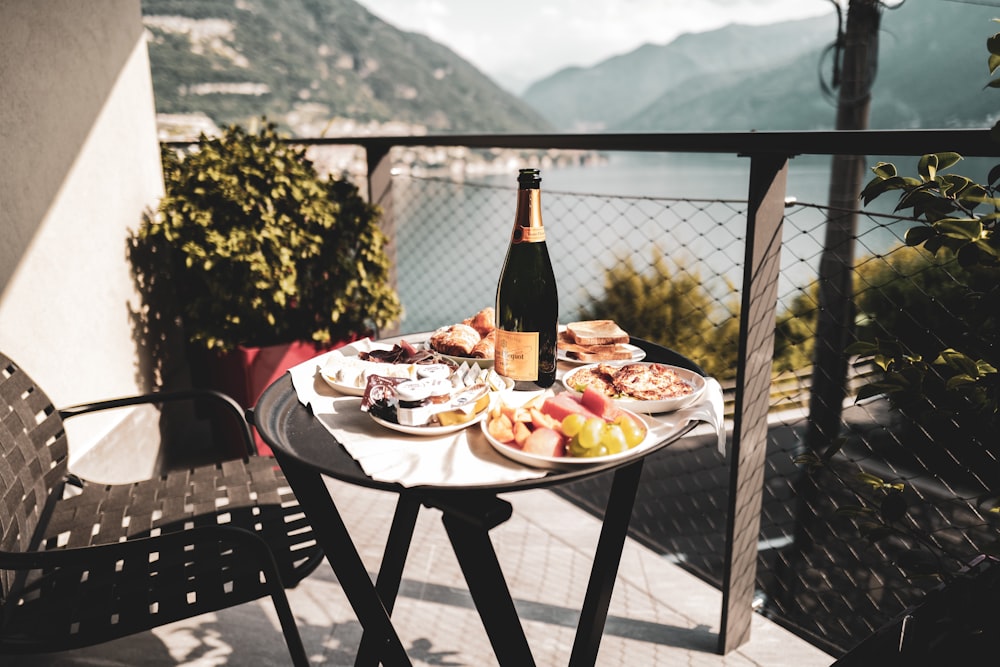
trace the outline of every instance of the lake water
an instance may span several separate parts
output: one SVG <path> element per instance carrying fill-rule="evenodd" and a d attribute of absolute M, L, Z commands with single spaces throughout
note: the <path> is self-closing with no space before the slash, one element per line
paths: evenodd
<path fill-rule="evenodd" d="M 559 289 L 561 322 L 577 318 L 582 308 L 603 295 L 605 271 L 628 260 L 638 271 L 652 268 L 657 247 L 678 270 L 695 274 L 723 307 L 738 301 L 742 280 L 749 159 L 730 156 L 612 154 L 605 165 L 542 169 L 543 216 Z M 513 220 L 517 174 L 481 177 L 461 183 L 432 179 L 395 178 L 393 184 L 394 215 L 397 221 L 399 291 L 405 310 L 402 330 L 430 329 L 461 320 L 492 303 Z M 800 157 L 790 161 L 787 192 L 797 203 L 787 206 L 779 298 L 786 304 L 815 278 L 824 236 L 831 158 Z M 881 253 L 896 244 L 903 230 L 885 226 L 879 221 L 863 215 L 859 219 L 857 255 Z M 886 196 L 875 211 L 890 212 L 893 201 Z"/>

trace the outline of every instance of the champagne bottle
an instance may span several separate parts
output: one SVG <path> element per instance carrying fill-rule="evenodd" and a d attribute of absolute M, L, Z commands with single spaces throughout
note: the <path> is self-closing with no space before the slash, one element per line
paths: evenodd
<path fill-rule="evenodd" d="M 517 390 L 531 390 L 549 387 L 554 383 L 556 371 L 558 303 L 556 282 L 546 244 L 541 211 L 540 177 L 538 169 L 521 169 L 518 178 L 519 185 L 513 232 L 498 284 L 495 311 L 496 320 L 495 369 L 498 373 L 513 380 Z"/>

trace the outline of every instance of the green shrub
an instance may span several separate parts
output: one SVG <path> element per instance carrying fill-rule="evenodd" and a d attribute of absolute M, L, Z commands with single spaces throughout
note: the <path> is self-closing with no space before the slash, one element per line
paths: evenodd
<path fill-rule="evenodd" d="M 777 314 L 774 347 L 773 372 L 796 371 L 810 367 L 812 363 L 818 310 L 818 283 L 814 283 L 808 290 L 804 290 L 794 298 L 787 309 Z"/>
<path fill-rule="evenodd" d="M 273 125 L 265 121 L 255 134 L 233 124 L 218 138 L 201 137 L 197 150 L 183 157 L 164 146 L 163 165 L 166 193 L 155 216 L 144 221 L 133 242 L 133 257 L 150 263 L 136 266 L 140 286 L 173 292 L 172 305 L 158 305 L 180 318 L 189 342 L 212 349 L 228 350 L 240 345 L 260 346 L 300 340 L 328 343 L 390 324 L 401 312 L 398 298 L 389 281 L 389 263 L 377 208 L 364 202 L 355 186 L 346 181 L 320 177 L 302 149 L 281 141 Z"/>
<path fill-rule="evenodd" d="M 992 186 L 977 185 L 969 178 L 941 173 L 960 159 L 956 154 L 923 155 L 917 166 L 918 178 L 899 177 L 894 166 L 882 162 L 873 169 L 875 176 L 862 193 L 866 202 L 889 191 L 899 191 L 898 209 L 911 209 L 925 223 L 907 231 L 906 243 L 915 248 L 867 279 L 882 286 L 859 301 L 867 315 L 858 341 L 847 349 L 849 353 L 871 357 L 882 370 L 882 377 L 859 390 L 859 399 L 884 394 L 912 428 L 904 434 L 908 442 L 930 441 L 952 452 L 963 463 L 985 450 L 996 460 L 996 434 L 1000 427 L 1000 347 L 998 341 L 1000 290 L 997 280 L 1000 275 L 1000 238 L 995 233 L 999 201 Z M 992 492 L 1000 492 L 993 475 L 984 476 Z M 977 214 L 975 210 L 984 203 L 989 210 Z M 907 286 L 894 278 L 906 275 Z M 982 470 L 983 464 L 968 464 Z"/>
<path fill-rule="evenodd" d="M 963 267 L 951 253 L 932 254 L 923 248 L 903 246 L 890 251 L 878 261 L 866 261 L 857 268 L 857 293 L 855 301 L 858 313 L 857 339 L 873 343 L 880 339 L 893 339 L 910 354 L 932 358 L 949 348 L 964 348 L 968 354 L 977 358 L 995 358 L 1000 328 L 1000 312 L 984 303 L 981 298 L 990 293 L 995 278 L 989 268 L 979 265 Z"/>
<path fill-rule="evenodd" d="M 602 299 L 583 311 L 582 318 L 613 319 L 632 335 L 660 344 L 680 352 L 700 365 L 705 372 L 720 379 L 732 379 L 736 374 L 739 329 L 738 308 L 733 304 L 723 304 L 707 290 L 699 274 L 689 270 L 681 263 L 670 264 L 661 249 L 655 247 L 650 271 L 639 273 L 629 259 L 605 271 L 605 293 Z"/>

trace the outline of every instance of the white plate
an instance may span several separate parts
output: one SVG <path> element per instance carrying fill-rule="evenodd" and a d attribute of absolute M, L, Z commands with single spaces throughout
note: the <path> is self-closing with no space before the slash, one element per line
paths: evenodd
<path fill-rule="evenodd" d="M 423 436 L 435 436 L 448 434 L 459 431 L 482 421 L 489 413 L 495 399 L 492 396 L 490 401 L 485 408 L 478 413 L 469 421 L 459 424 L 454 424 L 447 426 L 434 425 L 420 426 L 407 426 L 379 418 L 369 412 L 369 416 L 376 422 L 390 429 L 407 434 Z"/>
<path fill-rule="evenodd" d="M 363 396 L 365 391 L 367 374 L 376 374 L 388 376 L 405 377 L 416 380 L 418 364 L 395 364 L 384 362 L 371 361 L 356 359 L 362 350 L 368 352 L 376 350 L 393 350 L 394 344 L 378 342 L 364 339 L 338 349 L 331 353 L 325 358 L 323 367 L 319 369 L 320 375 L 329 386 L 344 394 L 354 396 Z M 336 365 L 339 360 L 355 365 L 360 379 L 360 385 L 339 381 L 334 374 L 328 372 L 328 368 Z M 408 341 L 416 347 L 420 345 Z"/>
<path fill-rule="evenodd" d="M 365 387 L 359 387 L 338 382 L 326 374 L 321 369 L 320 375 L 327 384 L 336 390 L 343 394 L 353 396 L 363 396 L 365 391 Z"/>
<path fill-rule="evenodd" d="M 381 363 L 356 359 L 361 350 L 354 343 L 336 350 L 327 357 L 319 371 L 322 378 L 331 387 L 344 394 L 354 396 L 364 396 L 366 384 L 364 369 L 391 365 Z M 328 374 L 328 368 L 335 365 L 338 359 L 345 359 L 348 363 L 359 364 L 358 375 L 361 379 L 361 386 L 340 381 L 332 374 Z M 370 342 L 367 351 L 376 350 L 392 350 L 392 345 Z M 390 366 L 399 366 L 399 372 L 405 372 L 408 364 L 393 364 Z M 415 379 L 415 370 L 412 375 Z"/>
<path fill-rule="evenodd" d="M 690 370 L 667 364 L 656 364 L 673 370 L 679 377 L 693 387 L 693 392 L 683 396 L 658 400 L 639 400 L 625 397 L 614 399 L 615 404 L 622 408 L 636 412 L 649 414 L 670 412 L 681 409 L 696 402 L 703 394 L 706 386 L 704 377 Z M 575 374 L 598 366 L 600 364 L 589 364 L 569 371 L 563 376 L 562 381 L 567 390 L 574 391 L 572 379 Z M 643 365 L 652 365 L 652 362 L 643 362 Z"/>
<path fill-rule="evenodd" d="M 650 428 L 648 423 L 639 415 L 628 410 L 624 410 L 646 427 L 646 436 L 643 441 L 634 447 L 619 453 L 595 457 L 575 457 L 571 456 L 555 457 L 535 454 L 518 449 L 510 445 L 501 442 L 489 434 L 486 420 L 481 422 L 481 430 L 491 445 L 497 452 L 510 459 L 527 466 L 548 469 L 571 469 L 583 466 L 591 466 L 627 460 L 634 457 L 639 456 L 659 442 L 650 436 Z"/>
<path fill-rule="evenodd" d="M 460 365 L 464 363 L 470 366 L 476 365 L 482 368 L 492 368 L 494 365 L 494 358 L 477 358 L 449 355 L 438 352 L 436 353 Z M 419 348 L 435 351 L 430 345 L 429 338 L 429 334 L 425 339 L 415 344 Z"/>
<path fill-rule="evenodd" d="M 619 365 L 641 361 L 646 356 L 646 352 L 642 348 L 629 344 L 622 344 L 624 348 L 629 350 L 631 354 L 631 358 L 627 360 L 613 360 L 602 362 L 606 364 Z M 557 359 L 566 362 L 573 364 L 591 364 L 592 362 L 575 359 L 568 356 L 566 351 L 562 349 L 557 349 Z"/>

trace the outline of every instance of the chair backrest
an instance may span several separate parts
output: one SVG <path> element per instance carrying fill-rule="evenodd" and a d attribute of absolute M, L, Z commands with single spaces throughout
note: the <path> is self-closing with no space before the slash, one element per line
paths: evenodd
<path fill-rule="evenodd" d="M 29 548 L 51 493 L 66 477 L 68 465 L 68 444 L 60 415 L 46 395 L 20 367 L 0 351 L 0 552 L 22 552 Z M 12 584 L 11 574 L 0 571 L 0 601 L 5 600 Z"/>

